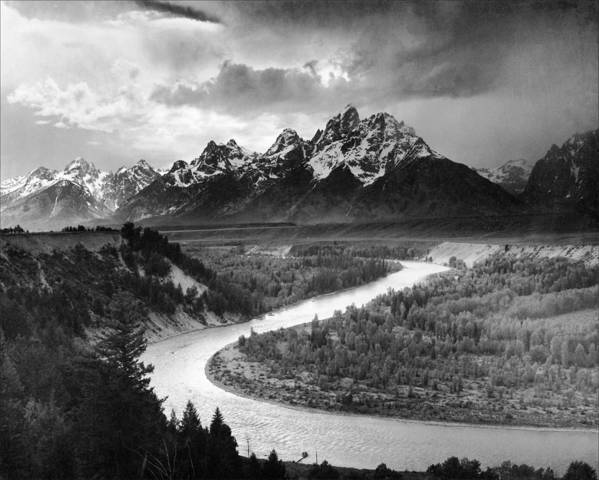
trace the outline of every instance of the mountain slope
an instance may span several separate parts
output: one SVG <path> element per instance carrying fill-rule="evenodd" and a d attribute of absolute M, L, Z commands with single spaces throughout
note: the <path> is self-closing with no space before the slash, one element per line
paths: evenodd
<path fill-rule="evenodd" d="M 532 171 L 527 185 L 523 193 L 523 197 L 526 201 L 540 209 L 555 209 L 573 207 L 596 216 L 599 216 L 599 129 L 581 134 L 575 134 L 560 147 L 553 145 L 542 159 L 537 162 Z"/>
<path fill-rule="evenodd" d="M 333 222 L 394 221 L 408 219 L 433 219 L 482 215 L 502 217 L 518 214 L 576 208 L 596 215 L 599 210 L 597 131 L 574 136 L 560 148 L 555 146 L 534 166 L 524 192 L 518 196 L 530 166 L 526 161 L 514 160 L 494 170 L 475 170 L 447 158 L 434 150 L 408 125 L 383 112 L 361 119 L 356 109 L 350 105 L 335 115 L 308 141 L 292 129 L 284 129 L 264 153 L 251 152 L 231 140 L 226 143 L 209 142 L 200 155 L 189 163 L 178 159 L 165 174 L 158 173 L 143 160 L 132 167 L 119 169 L 116 173 L 103 172 L 79 157 L 60 172 L 39 167 L 28 175 L 3 182 L 1 190 L 2 223 L 14 222 L 57 227 L 56 222 L 66 223 L 101 218 L 114 222 L 145 220 L 151 223 L 290 221 L 306 223 Z"/>
<path fill-rule="evenodd" d="M 516 195 L 522 193 L 526 186 L 529 177 L 533 167 L 532 163 L 524 159 L 511 160 L 496 168 L 492 169 L 483 168 L 475 169 L 478 174 L 499 185 L 510 193 Z"/>
<path fill-rule="evenodd" d="M 77 158 L 60 171 L 39 167 L 27 175 L 3 181 L 0 191 L 0 210 L 2 214 L 2 226 L 18 223 L 27 227 L 43 228 L 48 227 L 59 228 L 67 224 L 105 217 L 155 180 L 160 174 L 142 159 L 130 168 L 123 167 L 115 173 L 98 170 L 92 163 L 81 158 Z"/>
<path fill-rule="evenodd" d="M 502 214 L 514 211 L 521 205 L 515 198 L 465 166 L 451 161 L 433 150 L 411 128 L 387 113 L 378 113 L 361 120 L 354 106 L 349 106 L 329 120 L 324 129 L 317 131 L 312 140 L 303 140 L 294 130 L 284 129 L 265 154 L 253 154 L 241 148 L 232 139 L 227 145 L 210 142 L 199 157 L 190 164 L 176 162 L 170 172 L 139 193 L 116 213 L 118 219 L 127 220 L 168 215 L 175 218 L 209 221 L 282 221 L 291 220 L 304 222 L 393 219 L 416 215 L 433 216 L 489 213 Z"/>
<path fill-rule="evenodd" d="M 69 180 L 62 179 L 54 182 L 50 185 L 21 198 L 16 199 L 1 211 L 2 225 L 23 225 L 30 229 L 47 228 L 61 228 L 66 225 L 82 222 L 93 218 L 97 219 L 102 218 L 108 214 L 104 206 L 91 195 L 88 189 Z"/>

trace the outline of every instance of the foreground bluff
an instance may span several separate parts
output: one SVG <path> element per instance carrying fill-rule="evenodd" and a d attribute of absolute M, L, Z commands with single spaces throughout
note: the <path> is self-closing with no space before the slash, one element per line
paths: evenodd
<path fill-rule="evenodd" d="M 560 147 L 553 145 L 542 159 L 537 162 L 532 171 L 527 185 L 523 193 L 523 198 L 538 209 L 547 209 L 551 210 L 571 208 L 599 217 L 599 129 L 581 134 L 576 134 L 569 139 Z"/>
<path fill-rule="evenodd" d="M 468 167 L 450 160 L 434 151 L 408 126 L 386 113 L 378 113 L 361 120 L 356 109 L 349 105 L 344 111 L 329 119 L 324 129 L 317 131 L 312 140 L 304 140 L 293 130 L 285 129 L 264 154 L 250 152 L 231 140 L 226 144 L 209 143 L 199 157 L 190 163 L 177 160 L 169 172 L 141 191 L 117 211 L 118 220 L 135 220 L 151 217 L 175 217 L 182 220 L 223 221 L 298 221 L 307 222 L 399 219 L 405 217 L 436 217 L 487 214 L 502 214 L 518 209 L 519 203 L 515 198 Z"/>

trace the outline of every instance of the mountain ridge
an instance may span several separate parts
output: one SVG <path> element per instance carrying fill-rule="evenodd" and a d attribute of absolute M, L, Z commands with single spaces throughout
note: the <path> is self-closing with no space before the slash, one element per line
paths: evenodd
<path fill-rule="evenodd" d="M 597 184 L 597 131 L 575 135 L 560 147 L 554 146 L 535 165 L 522 159 L 512 160 L 494 169 L 475 169 L 449 159 L 431 148 L 412 128 L 384 111 L 361 119 L 355 106 L 349 105 L 333 116 L 308 141 L 291 128 L 282 129 L 265 153 L 252 152 L 231 139 L 224 144 L 210 140 L 200 154 L 190 162 L 178 160 L 166 171 L 160 173 L 143 160 L 130 167 L 123 167 L 114 172 L 103 172 L 80 157 L 72 161 L 61 172 L 40 167 L 25 176 L 1 182 L 2 215 L 15 223 L 22 219 L 35 223 L 98 220 L 115 223 L 163 218 L 184 222 L 330 222 L 393 221 L 411 218 L 435 218 L 548 212 L 553 208 L 580 208 L 590 213 L 599 211 L 593 189 Z M 547 186 L 548 176 L 541 173 L 548 169 L 584 185 L 581 191 Z M 555 199 L 544 205 L 558 191 L 578 200 Z M 81 186 L 82 190 L 57 184 L 59 180 Z M 65 204 L 57 209 L 47 205 L 52 201 Z M 576 158 L 580 151 L 586 156 L 579 165 Z"/>
<path fill-rule="evenodd" d="M 66 165 L 62 171 L 39 167 L 25 175 L 3 181 L 0 190 L 0 211 L 2 215 L 2 225 L 21 223 L 27 225 L 43 225 L 48 223 L 67 224 L 77 220 L 82 222 L 92 219 L 103 219 L 116 210 L 118 206 L 150 184 L 159 174 L 143 159 L 130 167 L 121 167 L 115 172 L 102 171 L 81 157 L 77 157 Z"/>
<path fill-rule="evenodd" d="M 456 182 L 460 183 L 458 170 L 464 174 L 466 166 L 451 161 L 432 149 L 412 128 L 384 111 L 361 119 L 355 107 L 349 106 L 329 119 L 323 130 L 319 129 L 311 140 L 302 139 L 294 130 L 284 129 L 264 154 L 248 153 L 235 144 L 235 149 L 210 141 L 198 159 L 218 157 L 208 175 L 201 169 L 207 161 L 195 161 L 190 164 L 175 164 L 169 173 L 157 181 L 163 188 L 149 186 L 116 212 L 119 221 L 170 215 L 207 221 L 222 218 L 240 221 L 350 221 L 362 218 L 388 218 L 423 213 L 446 214 L 440 204 L 418 207 L 417 202 L 432 194 L 433 187 L 427 179 L 397 173 L 418 170 L 421 162 L 430 163 L 429 172 L 441 168 Z M 479 198 L 474 204 L 486 212 L 503 212 L 515 209 L 520 201 L 475 173 L 476 179 L 470 175 L 469 183 L 482 183 L 483 187 L 474 188 Z M 398 187 L 402 177 L 408 177 L 412 187 L 401 186 L 410 201 L 410 205 L 395 202 L 391 209 L 383 197 L 392 195 L 389 177 L 397 176 L 393 189 Z M 457 194 L 442 194 L 442 198 L 458 202 L 456 207 L 447 208 L 453 212 L 459 212 L 463 203 Z M 435 180 L 436 189 L 447 190 L 453 188 Z M 162 203 L 160 195 L 170 200 Z M 179 180 L 184 175 L 186 182 Z"/>

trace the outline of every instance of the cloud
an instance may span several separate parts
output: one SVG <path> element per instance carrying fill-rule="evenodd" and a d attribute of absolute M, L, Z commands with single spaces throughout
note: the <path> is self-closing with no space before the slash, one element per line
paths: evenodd
<path fill-rule="evenodd" d="M 37 116 L 55 118 L 59 120 L 53 125 L 59 128 L 80 128 L 105 132 L 114 132 L 127 123 L 134 120 L 137 116 L 135 107 L 140 104 L 140 99 L 135 94 L 133 89 L 121 89 L 118 93 L 111 95 L 102 95 L 95 91 L 85 82 L 81 82 L 68 84 L 65 88 L 61 88 L 53 78 L 47 78 L 46 80 L 32 84 L 24 84 L 15 89 L 7 98 L 9 104 L 20 104 L 35 110 Z"/>
<path fill-rule="evenodd" d="M 255 110 L 272 111 L 287 108 L 291 105 L 304 104 L 304 108 L 317 102 L 333 90 L 338 96 L 347 85 L 346 79 L 336 77 L 332 83 L 329 78 L 328 86 L 324 85 L 321 77 L 317 74 L 314 63 L 307 69 L 291 68 L 287 69 L 279 68 L 255 69 L 247 65 L 226 61 L 222 66 L 217 76 L 209 81 L 198 84 L 178 83 L 172 87 L 165 85 L 158 86 L 151 95 L 152 100 L 171 106 L 190 105 L 207 108 L 214 108 L 241 113 Z"/>
<path fill-rule="evenodd" d="M 513 151 L 499 145 L 511 145 L 516 156 L 530 156 L 570 133 L 594 127 L 597 118 L 598 54 L 597 2 L 584 0 L 574 2 L 434 1 L 352 1 L 321 1 L 173 2 L 64 2 L 58 12 L 49 2 L 1 4 L 2 105 L 3 127 L 11 121 L 11 142 L 2 141 L 2 159 L 23 157 L 30 129 L 38 133 L 44 152 L 62 145 L 59 155 L 79 144 L 82 150 L 90 138 L 101 141 L 102 145 L 87 144 L 91 149 L 122 162 L 132 151 L 147 158 L 193 158 L 208 140 L 226 141 L 232 136 L 251 149 L 265 150 L 282 127 L 292 127 L 308 138 L 346 103 L 356 103 L 362 116 L 383 110 L 411 123 L 424 138 L 457 160 L 492 165 Z"/>
<path fill-rule="evenodd" d="M 305 126 L 307 117 L 302 115 L 281 117 L 266 113 L 257 114 L 250 118 L 184 105 L 173 107 L 148 101 L 134 88 L 123 88 L 100 91 L 90 87 L 86 82 L 71 83 L 61 86 L 51 77 L 43 81 L 20 86 L 7 97 L 8 105 L 19 105 L 31 108 L 40 119 L 35 122 L 40 125 L 50 125 L 61 130 L 98 132 L 108 134 L 130 152 L 135 151 L 144 155 L 151 151 L 153 156 L 159 154 L 171 159 L 180 158 L 191 159 L 198 155 L 210 139 L 225 142 L 232 137 L 252 149 L 264 151 L 274 140 L 276 131 L 288 126 L 288 122 L 300 117 Z M 93 146 L 101 145 L 95 140 L 85 142 Z M 114 68 L 127 70 L 122 64 Z"/>
<path fill-rule="evenodd" d="M 135 0 L 136 4 L 146 9 L 169 14 L 179 16 L 197 21 L 216 23 L 222 23 L 220 19 L 194 7 L 177 4 L 164 1 L 152 0 Z"/>

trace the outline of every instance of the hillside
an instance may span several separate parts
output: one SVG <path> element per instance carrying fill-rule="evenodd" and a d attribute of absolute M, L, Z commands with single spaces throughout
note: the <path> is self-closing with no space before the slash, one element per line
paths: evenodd
<path fill-rule="evenodd" d="M 102 171 L 89 162 L 79 157 L 71 162 L 61 171 L 40 167 L 21 177 L 7 179 L 0 185 L 0 222 L 2 227 L 13 226 L 19 224 L 30 230 L 42 230 L 52 228 L 59 228 L 76 223 L 98 220 L 108 217 L 114 210 L 156 179 L 160 175 L 144 159 L 129 168 L 123 167 L 114 172 Z"/>
<path fill-rule="evenodd" d="M 522 193 L 526 186 L 533 167 L 532 163 L 524 159 L 518 159 L 514 160 L 510 160 L 504 164 L 492 169 L 484 168 L 476 169 L 477 173 L 491 181 L 499 185 L 511 194 L 516 195 Z"/>
<path fill-rule="evenodd" d="M 223 295 L 215 281 L 216 274 L 197 260 L 182 254 L 179 245 L 167 243 L 165 238 L 150 230 L 133 230 L 140 235 L 137 245 L 132 245 L 130 240 L 123 240 L 118 233 L 89 232 L 36 235 L 0 236 L 0 284 L 3 292 L 11 292 L 9 298 L 3 293 L 1 298 L 4 314 L 0 324 L 5 335 L 10 338 L 18 332 L 30 334 L 40 328 L 61 328 L 70 334 L 92 339 L 111 325 L 109 312 L 113 294 L 129 295 L 141 311 L 147 339 L 153 340 L 176 332 L 199 328 L 211 324 L 237 320 L 243 315 L 230 293 L 224 293 L 230 300 L 229 309 L 218 316 L 211 311 L 214 298 Z M 44 315 L 44 320 L 40 322 L 39 315 Z"/>
<path fill-rule="evenodd" d="M 181 221 L 295 221 L 306 223 L 329 221 L 357 221 L 367 219 L 399 219 L 417 216 L 435 218 L 453 215 L 516 213 L 523 207 L 517 199 L 464 165 L 452 161 L 431 149 L 413 129 L 387 113 L 377 113 L 361 120 L 355 108 L 350 105 L 342 112 L 329 119 L 324 129 L 317 131 L 311 140 L 302 139 L 294 130 L 285 128 L 265 154 L 250 152 L 231 140 L 226 144 L 209 143 L 200 156 L 189 164 L 177 161 L 168 173 L 141 191 L 115 213 L 119 221 L 161 217 L 177 218 Z"/>
<path fill-rule="evenodd" d="M 581 134 L 574 135 L 560 146 L 554 145 L 550 148 L 544 157 L 537 161 L 532 171 L 527 185 L 522 195 L 523 199 L 540 210 L 552 210 L 568 208 L 587 213 L 597 218 L 599 214 L 599 129 Z"/>

